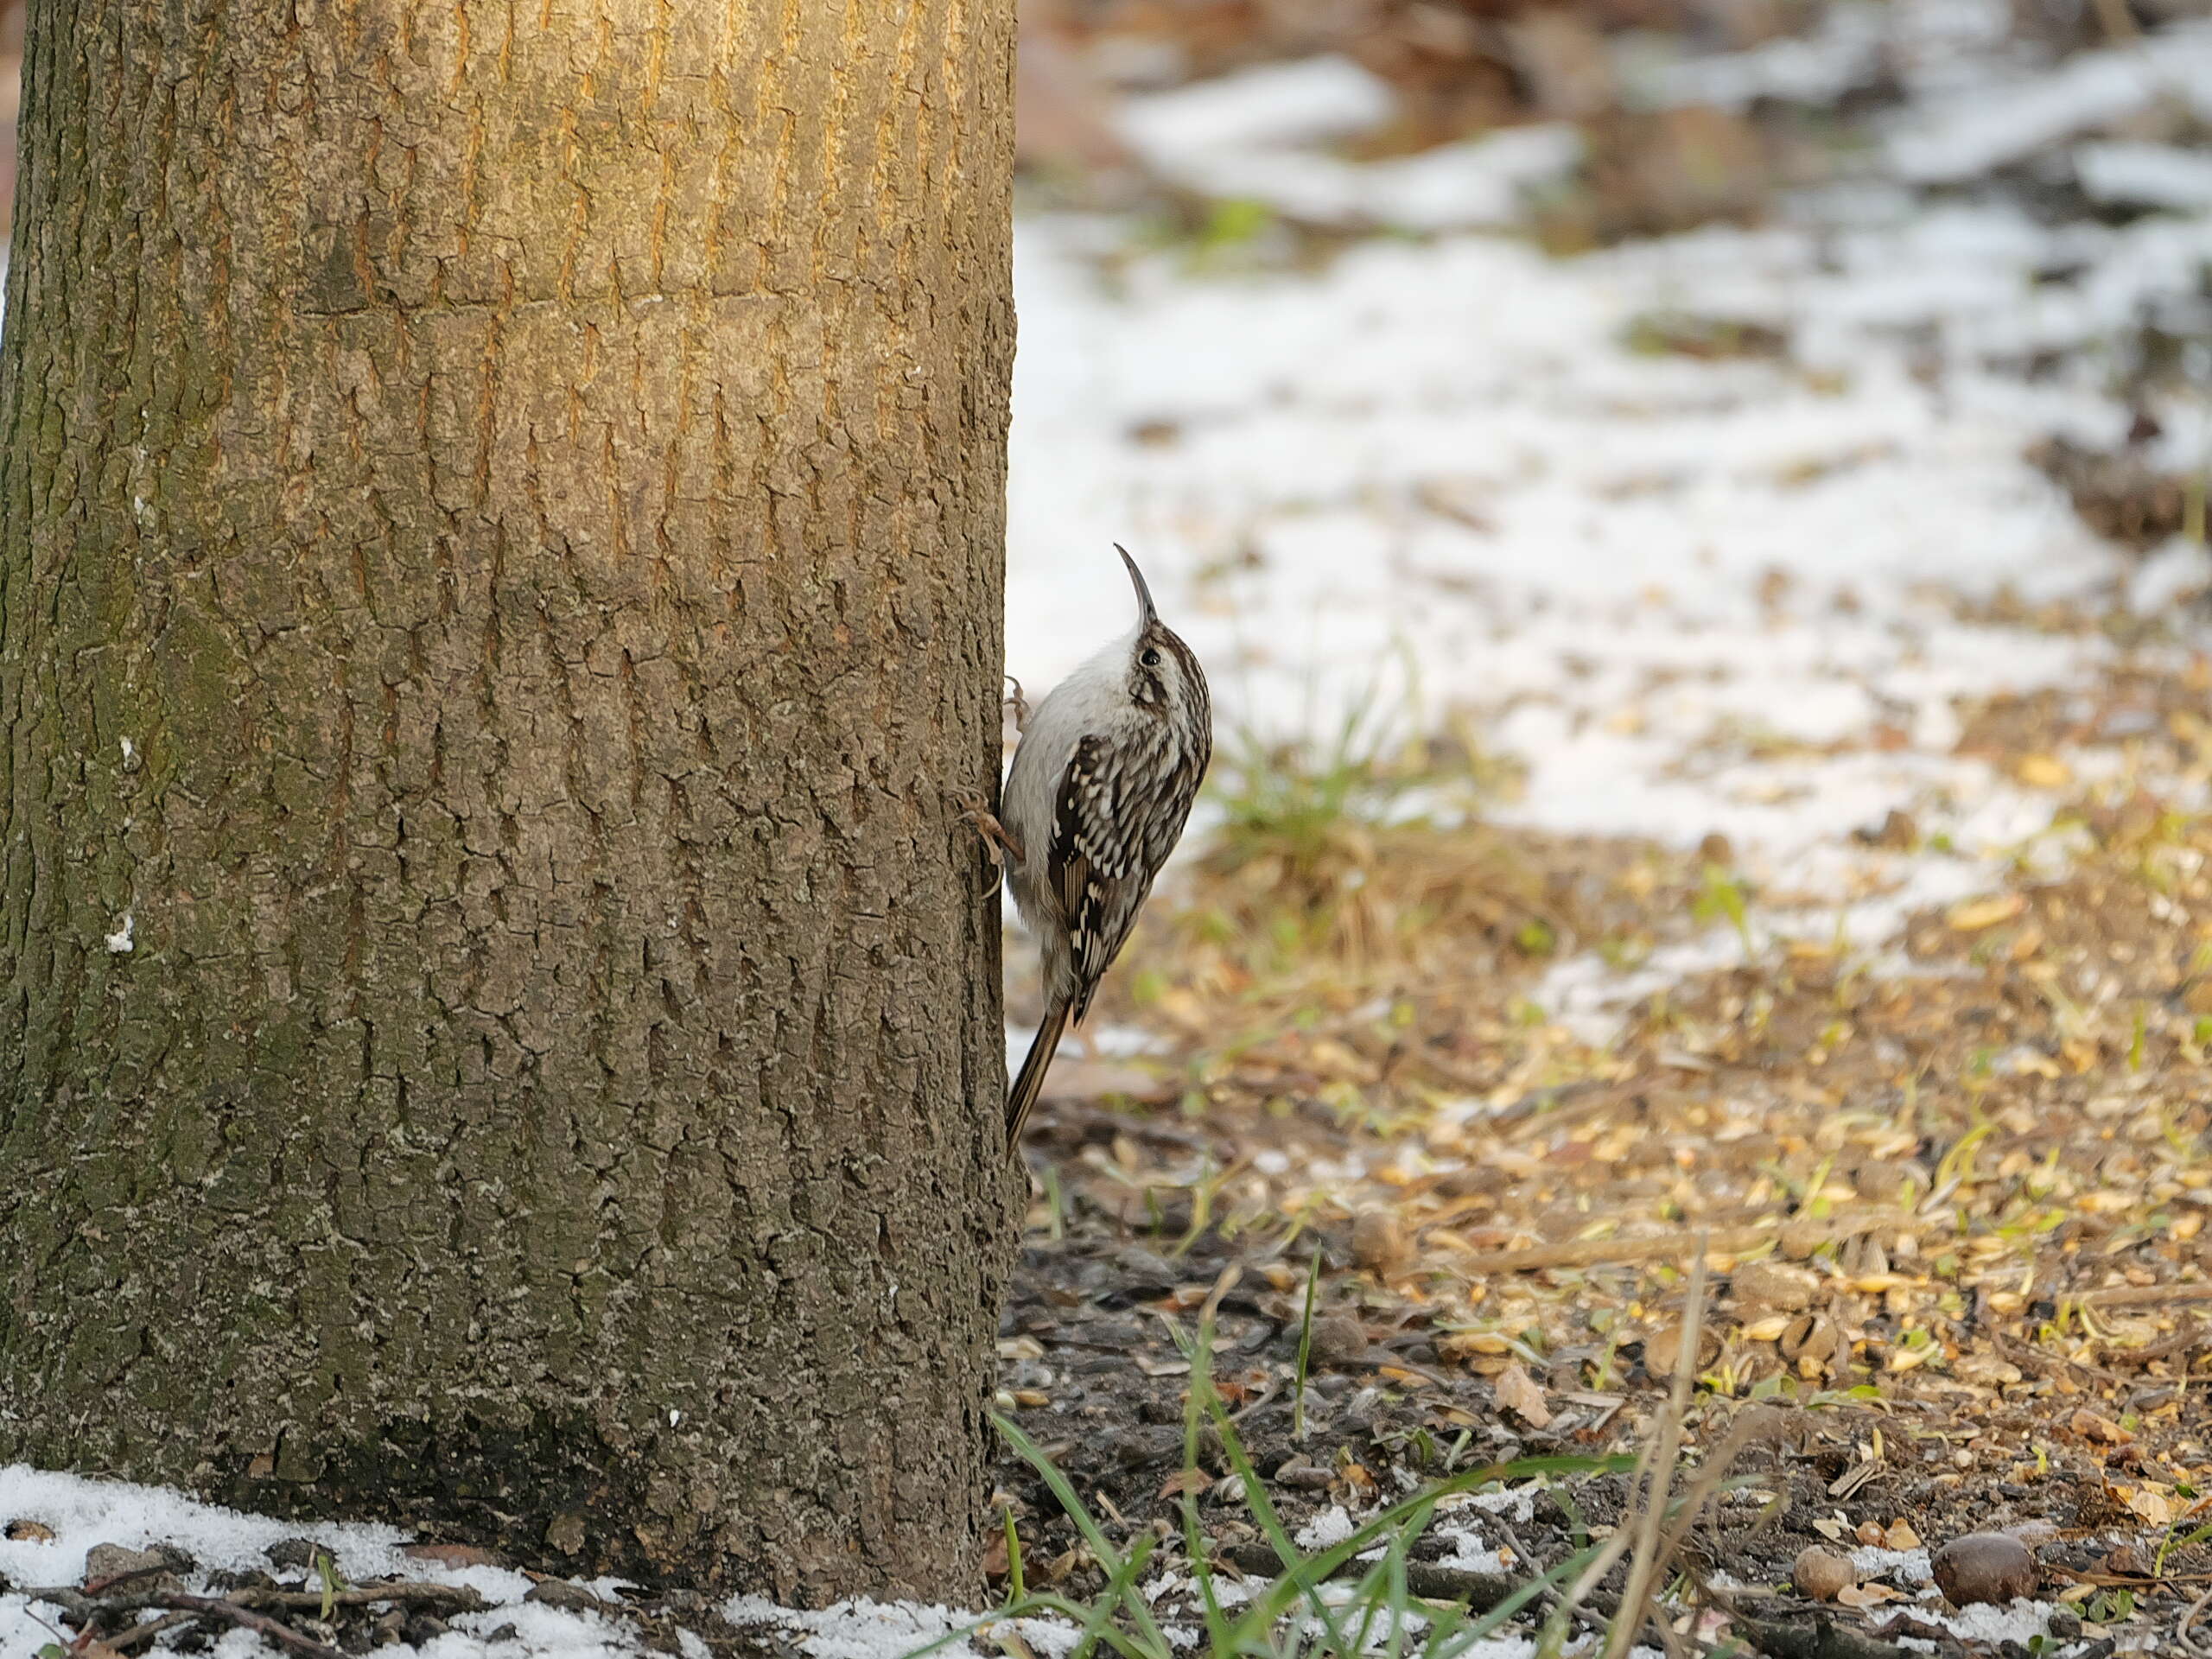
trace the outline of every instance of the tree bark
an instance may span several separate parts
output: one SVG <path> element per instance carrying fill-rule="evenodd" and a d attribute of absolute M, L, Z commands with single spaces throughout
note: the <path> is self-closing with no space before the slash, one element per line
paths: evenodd
<path fill-rule="evenodd" d="M 1011 0 L 33 0 L 0 425 L 0 1456 L 171 1483 L 261 1510 L 409 1519 L 554 1566 L 815 1599 L 861 1589 L 957 1596 L 975 1587 L 993 1339 L 1014 1212 L 1003 1154 L 996 906 L 946 794 L 995 780 L 1010 302 Z"/>

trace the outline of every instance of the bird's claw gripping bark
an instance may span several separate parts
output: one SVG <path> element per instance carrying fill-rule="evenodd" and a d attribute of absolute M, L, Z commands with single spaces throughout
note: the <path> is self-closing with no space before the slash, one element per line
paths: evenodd
<path fill-rule="evenodd" d="M 1026 733 L 1027 725 L 1032 711 L 1019 678 L 1007 674 L 1004 678 L 1012 688 L 1011 695 L 1003 700 L 1002 706 L 1013 710 L 1017 734 Z"/>
<path fill-rule="evenodd" d="M 962 819 L 973 825 L 995 874 L 985 898 L 995 897 L 1003 884 L 1007 855 L 1017 863 L 1022 862 L 1024 855 L 1019 842 L 981 798 L 969 793 L 954 796 L 954 802 L 963 808 Z"/>

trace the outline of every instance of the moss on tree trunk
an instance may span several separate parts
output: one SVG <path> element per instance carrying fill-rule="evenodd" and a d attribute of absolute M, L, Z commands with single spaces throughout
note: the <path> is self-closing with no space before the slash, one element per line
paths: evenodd
<path fill-rule="evenodd" d="M 0 1456 L 118 1473 L 290 1512 L 397 1515 L 557 1564 L 816 1599 L 861 1587 L 951 1594 L 971 1588 L 988 1433 L 982 1414 L 1008 1243 L 995 906 L 944 792 L 987 787 L 996 756 L 1009 296 L 1010 0 L 463 0 L 31 1 L 17 226 L 0 390 Z"/>

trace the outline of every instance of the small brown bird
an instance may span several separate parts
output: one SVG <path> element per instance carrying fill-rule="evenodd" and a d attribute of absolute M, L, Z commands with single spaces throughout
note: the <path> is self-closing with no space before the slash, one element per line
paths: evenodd
<path fill-rule="evenodd" d="M 1046 1015 L 1007 1096 L 1007 1143 L 1011 1156 L 1067 1024 L 1083 1020 L 1099 982 L 1124 944 L 1154 881 L 1180 836 L 1212 755 L 1211 702 L 1205 675 L 1187 645 L 1160 620 L 1143 575 L 1127 550 L 1116 545 L 1135 588 L 1139 610 L 1136 628 L 1080 665 L 1042 700 L 1027 720 L 1006 782 L 1000 819 L 976 814 L 986 836 L 1007 850 L 1015 903 L 1042 948 Z"/>

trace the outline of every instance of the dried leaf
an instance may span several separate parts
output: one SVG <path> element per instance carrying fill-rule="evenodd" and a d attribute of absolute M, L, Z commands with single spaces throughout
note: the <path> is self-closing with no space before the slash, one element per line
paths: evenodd
<path fill-rule="evenodd" d="M 1879 1583 L 1868 1583 L 1847 1587 L 1837 1593 L 1835 1599 L 1840 1605 L 1858 1609 L 1864 1609 L 1886 1603 L 1907 1599 L 1902 1592 Z"/>
<path fill-rule="evenodd" d="M 2134 1440 L 2135 1434 L 2111 1420 L 2084 1408 L 2075 1411 L 2069 1422 L 2073 1431 L 2085 1439 L 2117 1446 L 2127 1444 Z"/>
<path fill-rule="evenodd" d="M 57 1537 L 54 1530 L 44 1522 L 31 1518 L 20 1518 L 9 1522 L 1 1535 L 9 1541 L 22 1542 L 51 1542 Z"/>
<path fill-rule="evenodd" d="M 2164 1527 L 2171 1524 L 2181 1510 L 2170 1497 L 2152 1488 L 2124 1488 L 2120 1489 L 2124 1502 L 2130 1511 L 2151 1525 Z"/>
<path fill-rule="evenodd" d="M 1853 1465 L 1828 1485 L 1828 1495 L 1837 1498 L 1846 1498 L 1873 1478 L 1880 1466 L 1872 1461 L 1863 1461 Z M 1880 1529 L 1876 1529 L 1877 1539 L 1865 1540 L 1863 1535 L 1871 1522 L 1861 1526 L 1862 1541 L 1878 1541 Z"/>
<path fill-rule="evenodd" d="M 1554 1417 L 1541 1388 L 1532 1381 L 1518 1363 L 1508 1365 L 1494 1380 L 1493 1386 L 1501 1407 L 1515 1413 L 1535 1427 L 1547 1427 Z"/>
<path fill-rule="evenodd" d="M 1887 1529 L 1883 1537 L 1883 1548 L 1895 1551 L 1908 1551 L 1920 1548 L 1923 1541 L 1907 1519 L 1900 1517 Z"/>
<path fill-rule="evenodd" d="M 2022 913 L 2025 907 L 2025 896 L 2018 893 L 2007 893 L 1962 902 L 1951 909 L 1946 918 L 1950 928 L 1960 932 L 1979 931 L 1997 925 Z"/>

